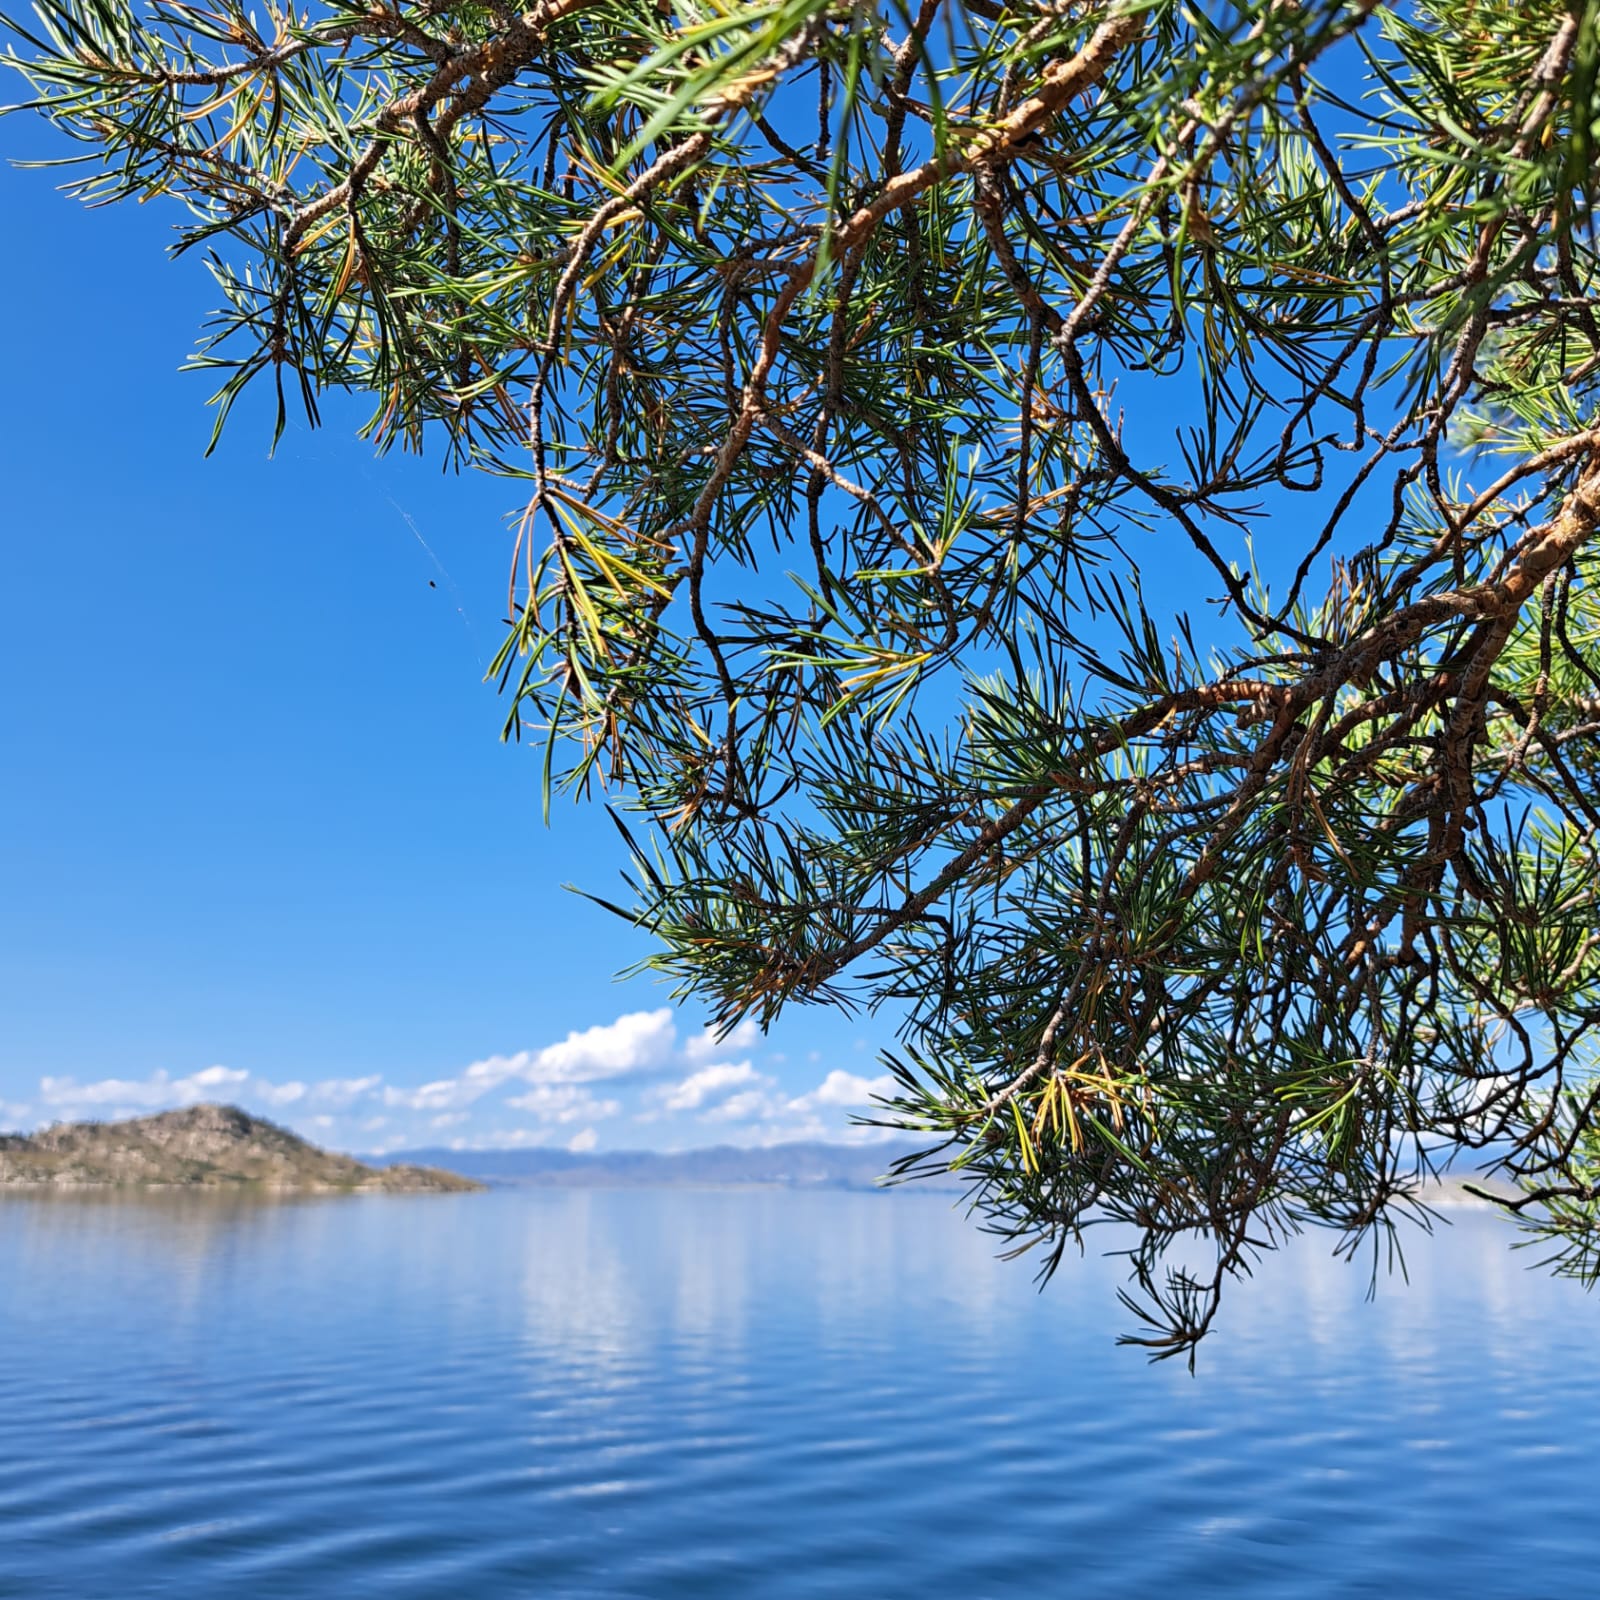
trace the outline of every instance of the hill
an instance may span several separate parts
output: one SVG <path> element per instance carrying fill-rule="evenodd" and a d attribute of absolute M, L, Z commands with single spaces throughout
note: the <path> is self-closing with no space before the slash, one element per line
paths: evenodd
<path fill-rule="evenodd" d="M 233 1107 L 205 1104 L 124 1122 L 56 1124 L 31 1136 L 0 1134 L 0 1187 L 171 1187 L 230 1188 L 251 1186 L 274 1190 L 319 1191 L 452 1192 L 480 1189 L 480 1184 L 447 1171 L 405 1163 L 377 1167 L 322 1150 L 276 1124 Z"/>

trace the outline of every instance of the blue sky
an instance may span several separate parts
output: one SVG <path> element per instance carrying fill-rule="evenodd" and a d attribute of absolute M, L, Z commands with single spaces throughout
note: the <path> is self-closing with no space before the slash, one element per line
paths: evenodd
<path fill-rule="evenodd" d="M 535 754 L 498 742 L 503 706 L 482 677 L 500 635 L 512 490 L 398 455 L 379 460 L 353 436 L 360 409 L 332 402 L 320 433 L 295 424 L 272 460 L 264 408 L 240 411 L 209 461 L 208 379 L 178 371 L 214 298 L 201 262 L 164 258 L 174 218 L 156 206 L 88 212 L 56 192 L 53 173 L 0 168 L 0 301 L 7 309 L 0 355 L 0 716 L 0 1129 L 224 1098 L 260 1110 L 331 1146 L 365 1151 L 450 1142 L 620 1148 L 852 1136 L 886 1030 L 825 1012 L 796 1013 L 768 1040 L 747 1029 L 718 1045 L 652 981 L 614 976 L 648 951 L 645 939 L 561 885 L 617 894 L 615 833 L 601 811 L 561 807 L 542 825 Z M 0 151 L 11 158 L 46 153 L 44 132 L 15 117 L 0 125 Z"/>
<path fill-rule="evenodd" d="M 56 192 L 53 173 L 0 168 L 0 214 L 16 247 L 0 253 L 7 336 L 0 348 L 0 642 L 5 736 L 0 762 L 0 1127 L 225 1098 L 268 1112 L 320 1141 L 356 1151 L 453 1142 L 623 1148 L 869 1136 L 849 1119 L 868 1106 L 888 1025 L 820 1010 L 792 1011 L 773 1034 L 708 1043 L 697 1012 L 674 1013 L 661 984 L 614 977 L 649 952 L 646 939 L 562 885 L 620 898 L 618 839 L 601 809 L 560 806 L 543 826 L 536 750 L 499 743 L 505 706 L 482 677 L 500 641 L 515 486 L 398 455 L 379 459 L 355 437 L 365 406 L 328 396 L 320 432 L 295 421 L 273 459 L 266 389 L 240 407 L 211 459 L 207 377 L 178 372 L 217 296 L 200 259 L 166 260 L 176 215 L 158 204 L 88 211 Z M 1187 610 L 1203 643 L 1214 635 L 1216 578 L 1169 525 L 1123 528 L 1155 616 Z M 1143 456 L 1183 470 L 1171 430 L 1194 417 L 1199 392 L 1191 375 L 1117 384 L 1118 419 Z M 1301 559 L 1305 527 L 1337 485 L 1312 502 L 1279 493 L 1256 554 L 1279 582 Z M 60 154 L 63 146 L 36 121 L 0 123 L 0 156 Z M 1339 543 L 1359 533 L 1360 502 Z M 1353 457 L 1328 461 L 1331 483 Z"/>

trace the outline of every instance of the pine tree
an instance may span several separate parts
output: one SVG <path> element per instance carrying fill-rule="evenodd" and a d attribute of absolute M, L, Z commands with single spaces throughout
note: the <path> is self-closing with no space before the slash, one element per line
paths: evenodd
<path fill-rule="evenodd" d="M 630 891 L 619 909 L 656 935 L 655 966 L 727 1024 L 803 1002 L 882 1009 L 898 1029 L 886 1123 L 920 1133 L 926 1152 L 901 1170 L 959 1168 L 985 1222 L 1053 1268 L 1090 1225 L 1124 1224 L 1135 1340 L 1191 1358 L 1231 1275 L 1307 1224 L 1335 1229 L 1348 1250 L 1389 1238 L 1443 1163 L 1491 1164 L 1522 1186 L 1511 1207 L 1563 1272 L 1600 1274 L 1600 761 L 1600 299 L 1595 226 L 1598 0 L 917 0 L 435 0 L 40 0 L 10 54 L 36 108 L 85 148 L 68 188 L 90 203 L 171 195 L 188 207 L 179 247 L 208 253 L 221 303 L 195 361 L 216 371 L 218 428 L 246 385 L 275 387 L 278 423 L 331 388 L 370 396 L 369 438 L 502 474 L 521 508 L 498 674 L 512 735 L 541 739 L 549 791 L 606 798 L 621 825 Z"/>

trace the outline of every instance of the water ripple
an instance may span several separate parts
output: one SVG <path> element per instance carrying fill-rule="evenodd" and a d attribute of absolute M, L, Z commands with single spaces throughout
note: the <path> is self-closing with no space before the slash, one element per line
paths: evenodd
<path fill-rule="evenodd" d="M 6 1600 L 199 1600 L 234 1594 L 286 1600 L 650 1600 L 831 1595 L 1356 1596 L 1418 1591 L 1528 1597 L 1592 1592 L 1595 1546 L 1589 1526 L 1600 1400 L 1586 1380 L 1596 1304 L 1570 1287 L 1517 1271 L 1491 1218 L 1476 1217 L 1411 1251 L 1412 1285 L 1364 1305 L 1365 1280 L 1304 1243 L 1236 1293 L 1194 1379 L 1114 1348 L 1115 1274 L 1105 1261 L 1073 1263 L 1043 1296 L 933 1197 L 722 1193 L 496 1193 L 463 1203 L 260 1206 L 195 1197 L 126 1206 L 8 1199 L 0 1208 L 0 1590 Z"/>

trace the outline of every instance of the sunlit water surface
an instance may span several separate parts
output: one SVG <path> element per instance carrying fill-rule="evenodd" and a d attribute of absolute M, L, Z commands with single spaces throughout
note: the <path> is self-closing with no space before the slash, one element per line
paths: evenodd
<path fill-rule="evenodd" d="M 1469 1214 L 1410 1252 L 1411 1283 L 1387 1282 L 1369 1305 L 1366 1273 L 1328 1260 L 1326 1240 L 1304 1241 L 1234 1294 L 1194 1376 L 1116 1347 L 1115 1263 L 1070 1260 L 1044 1295 L 939 1195 L 585 1191 L 251 1203 L 213 1200 L 0 1200 L 0 1596 L 76 1600 L 234 1596 L 471 1600 L 697 1596 L 1562 1596 L 1600 1593 L 1595 1494 L 1600 1457 L 1595 1298 L 1530 1272 L 1494 1218 Z"/>

